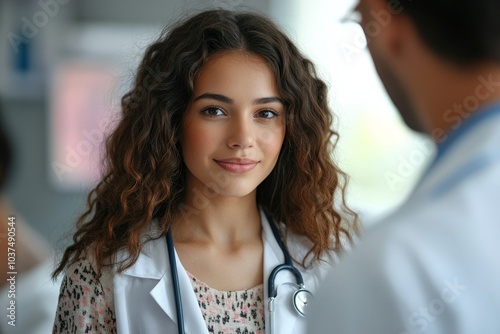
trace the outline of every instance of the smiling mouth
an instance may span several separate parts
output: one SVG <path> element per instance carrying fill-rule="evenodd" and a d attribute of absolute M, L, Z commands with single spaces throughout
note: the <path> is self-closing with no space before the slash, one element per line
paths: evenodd
<path fill-rule="evenodd" d="M 248 159 L 226 159 L 222 160 L 214 160 L 220 167 L 229 172 L 239 174 L 248 172 L 254 169 L 259 162 L 254 160 Z"/>

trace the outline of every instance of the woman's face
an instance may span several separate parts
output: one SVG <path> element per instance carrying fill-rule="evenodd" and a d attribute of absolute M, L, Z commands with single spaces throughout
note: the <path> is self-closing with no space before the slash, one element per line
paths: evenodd
<path fill-rule="evenodd" d="M 203 66 L 194 81 L 193 98 L 186 111 L 183 122 L 183 133 L 181 142 L 184 161 L 188 169 L 187 178 L 188 191 L 232 197 L 242 197 L 254 193 L 258 185 L 270 174 L 276 163 L 285 135 L 285 109 L 277 88 L 274 73 L 262 58 L 251 54 L 233 51 L 215 55 Z"/>

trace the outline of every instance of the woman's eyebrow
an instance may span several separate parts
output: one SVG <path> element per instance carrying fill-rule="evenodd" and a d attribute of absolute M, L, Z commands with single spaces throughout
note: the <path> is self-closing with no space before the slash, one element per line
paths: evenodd
<path fill-rule="evenodd" d="M 235 103 L 234 102 L 233 99 L 230 98 L 226 96 L 220 94 L 210 93 L 204 93 L 195 98 L 193 101 L 197 101 L 201 99 L 208 99 L 215 100 L 226 103 L 231 104 Z"/>
<path fill-rule="evenodd" d="M 194 98 L 193 102 L 203 99 L 207 99 L 214 100 L 229 104 L 233 104 L 234 100 L 226 96 L 221 94 L 211 93 L 204 93 Z M 269 97 L 264 97 L 256 99 L 253 102 L 254 105 L 263 104 L 273 103 L 277 102 L 283 104 L 284 104 L 282 100 L 280 98 L 273 96 Z"/>
<path fill-rule="evenodd" d="M 273 97 L 267 97 L 259 98 L 253 101 L 255 105 L 260 104 L 264 104 L 273 103 L 277 102 L 283 105 L 284 105 L 283 101 L 280 98 L 272 96 Z"/>

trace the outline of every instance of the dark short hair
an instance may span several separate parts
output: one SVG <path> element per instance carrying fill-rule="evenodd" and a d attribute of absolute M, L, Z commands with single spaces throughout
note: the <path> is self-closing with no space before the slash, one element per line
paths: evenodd
<path fill-rule="evenodd" d="M 424 42 L 439 55 L 461 64 L 470 64 L 485 60 L 500 61 L 500 1 L 496 0 L 436 0 L 432 1 L 416 0 L 387 0 L 391 6 L 399 5 L 403 10 L 414 22 Z"/>

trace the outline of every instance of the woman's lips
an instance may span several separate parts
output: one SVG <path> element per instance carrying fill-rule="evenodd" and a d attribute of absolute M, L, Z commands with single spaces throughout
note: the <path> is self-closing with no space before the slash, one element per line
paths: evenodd
<path fill-rule="evenodd" d="M 227 171 L 233 173 L 245 173 L 255 168 L 258 163 L 258 161 L 253 160 L 249 159 L 239 158 L 230 158 L 232 159 L 228 159 L 214 160 L 217 164 Z"/>

